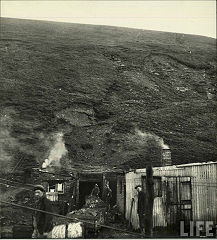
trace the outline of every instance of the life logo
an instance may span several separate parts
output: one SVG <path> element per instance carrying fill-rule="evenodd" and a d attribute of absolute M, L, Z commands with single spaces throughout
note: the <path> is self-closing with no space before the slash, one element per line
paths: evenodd
<path fill-rule="evenodd" d="M 183 237 L 215 237 L 216 235 L 216 226 L 213 221 L 191 221 L 187 223 L 184 221 L 180 221 L 180 236 Z"/>

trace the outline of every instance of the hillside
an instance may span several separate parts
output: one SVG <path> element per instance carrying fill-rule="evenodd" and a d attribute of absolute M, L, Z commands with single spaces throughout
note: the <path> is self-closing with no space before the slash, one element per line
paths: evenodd
<path fill-rule="evenodd" d="M 1 166 L 8 170 L 15 169 L 21 169 L 39 165 L 48 157 L 58 137 L 62 137 L 61 141 L 65 142 L 65 151 L 61 161 L 68 166 L 73 166 L 77 164 L 90 165 L 141 167 L 146 164 L 145 153 L 141 151 L 142 145 L 135 132 L 136 127 L 143 132 L 152 133 L 164 139 L 164 142 L 171 147 L 173 164 L 193 162 L 212 161 L 216 160 L 216 134 L 215 130 L 216 114 L 216 52 L 215 39 L 200 36 L 112 27 L 1 18 L 1 37 L 0 41 L 1 71 L 0 85 L 1 89 L 0 99 L 1 123 L 0 129 L 1 139 Z"/>

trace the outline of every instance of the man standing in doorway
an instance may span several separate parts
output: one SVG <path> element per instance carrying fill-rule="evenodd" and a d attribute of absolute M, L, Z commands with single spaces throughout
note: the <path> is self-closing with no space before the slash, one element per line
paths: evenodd
<path fill-rule="evenodd" d="M 142 187 L 143 186 L 139 185 L 134 188 L 137 190 L 138 194 L 138 206 L 137 211 L 139 218 L 139 223 L 141 232 L 144 236 L 145 232 L 145 221 L 146 205 L 146 196 L 144 192 L 143 190 L 142 192 Z"/>
<path fill-rule="evenodd" d="M 100 190 L 98 184 L 95 184 L 94 188 L 92 189 L 91 196 L 94 196 L 99 197 Z"/>
<path fill-rule="evenodd" d="M 107 206 L 107 211 L 109 211 L 111 206 L 109 205 L 111 205 L 112 191 L 110 187 L 109 186 L 109 181 L 106 181 L 104 192 L 104 194 L 103 199 Z"/>
<path fill-rule="evenodd" d="M 37 211 L 35 211 L 35 213 L 33 217 L 33 226 L 34 230 L 32 236 L 32 238 L 46 238 L 49 231 L 50 232 L 52 230 L 53 224 L 52 220 L 53 216 L 51 214 Z M 46 198 L 45 192 L 46 192 L 44 187 L 41 185 L 37 185 L 34 187 L 35 207 L 36 209 L 52 213 L 52 205 L 50 200 Z"/>

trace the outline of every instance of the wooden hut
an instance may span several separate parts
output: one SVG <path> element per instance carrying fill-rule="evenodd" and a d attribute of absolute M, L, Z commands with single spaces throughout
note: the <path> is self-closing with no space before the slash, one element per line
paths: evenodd
<path fill-rule="evenodd" d="M 93 189 L 95 184 L 98 184 L 100 190 L 99 195 L 100 198 L 103 198 L 106 182 L 109 182 L 109 185 L 112 191 L 112 195 L 111 204 L 112 206 L 116 204 L 117 180 L 117 176 L 120 171 L 116 169 L 107 168 L 100 166 L 87 166 L 84 170 L 79 167 L 71 168 L 66 172 L 61 172 L 61 169 L 55 169 L 55 171 L 51 171 L 38 169 L 33 169 L 32 178 L 34 183 L 40 184 L 44 185 L 47 191 L 46 194 L 48 198 L 52 201 L 54 205 L 60 205 L 59 202 L 62 205 L 67 203 L 69 206 L 68 211 L 71 210 L 81 208 L 85 204 L 85 200 L 87 196 L 91 194 L 92 189 Z"/>
<path fill-rule="evenodd" d="M 155 196 L 154 201 L 154 208 L 153 212 L 154 227 L 163 227 L 176 225 L 182 220 L 188 221 L 193 220 L 212 221 L 216 222 L 217 216 L 217 162 L 206 162 L 202 163 L 196 163 L 170 166 L 160 167 L 153 167 L 154 187 L 154 192 Z M 122 191 L 117 191 L 117 199 L 121 199 L 125 198 L 125 209 L 121 206 L 124 202 L 117 201 L 120 210 L 124 213 L 126 218 L 131 224 L 134 229 L 139 229 L 139 222 L 137 212 L 137 193 L 135 189 L 136 185 L 141 184 L 145 192 L 145 187 L 146 169 L 135 169 L 137 170 L 127 172 L 125 175 L 125 185 L 126 189 Z"/>

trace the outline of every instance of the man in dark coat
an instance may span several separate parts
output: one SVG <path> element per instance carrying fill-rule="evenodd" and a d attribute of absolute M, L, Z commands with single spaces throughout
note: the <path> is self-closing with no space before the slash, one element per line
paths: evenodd
<path fill-rule="evenodd" d="M 42 212 L 36 211 L 33 217 L 33 223 L 34 231 L 32 237 L 33 238 L 46 238 L 47 234 L 52 230 L 53 226 L 53 221 L 52 223 L 53 216 L 50 214 Z M 50 200 L 46 198 L 45 192 L 46 192 L 43 186 L 41 185 L 36 185 L 34 188 L 34 194 L 36 201 L 35 208 L 41 210 L 52 213 L 52 205 Z"/>
<path fill-rule="evenodd" d="M 137 212 L 139 217 L 139 221 L 140 229 L 142 234 L 145 234 L 145 222 L 146 218 L 145 217 L 147 216 L 145 216 L 147 208 L 146 210 L 146 196 L 144 192 L 143 190 L 142 192 L 142 188 L 141 185 L 139 185 L 134 188 L 138 191 L 138 205 Z"/>
<path fill-rule="evenodd" d="M 109 182 L 106 182 L 106 183 L 103 196 L 103 200 L 106 204 L 107 206 L 107 210 L 110 210 L 110 207 L 112 195 L 112 191 L 110 187 L 109 186 Z"/>

